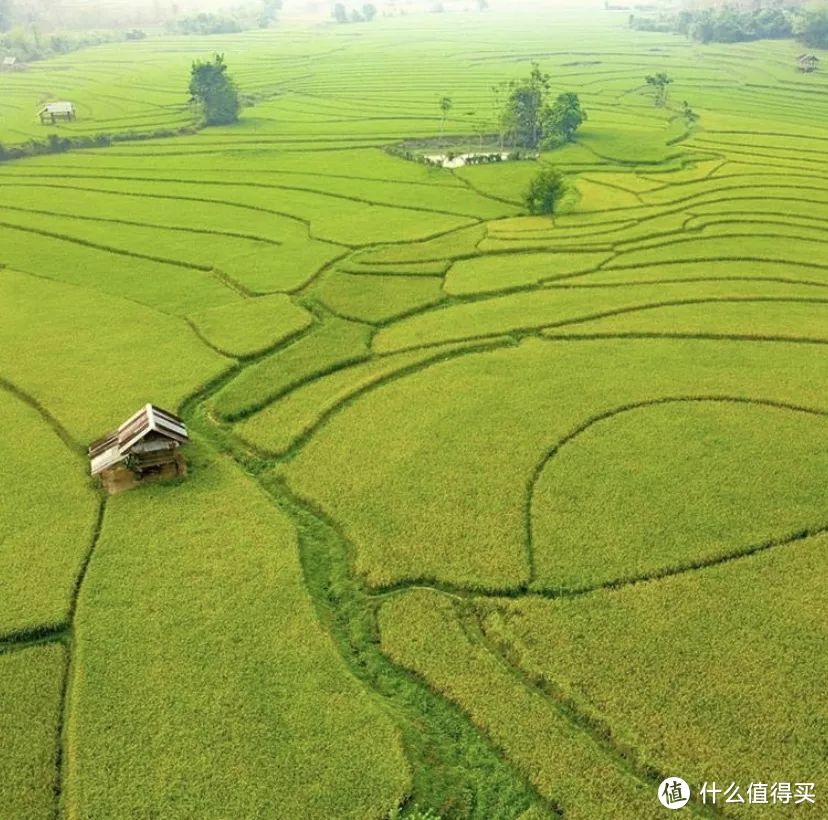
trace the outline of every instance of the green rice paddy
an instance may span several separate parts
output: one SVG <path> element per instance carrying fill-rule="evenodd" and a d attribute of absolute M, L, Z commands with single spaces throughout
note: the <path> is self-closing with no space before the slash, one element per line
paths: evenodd
<path fill-rule="evenodd" d="M 824 682 L 828 668 L 828 252 L 828 74 L 797 74 L 795 41 L 706 46 L 671 35 L 629 31 L 625 14 L 593 9 L 522 18 L 505 8 L 484 14 L 407 14 L 360 26 L 298 26 L 209 38 L 159 37 L 89 49 L 1 76 L 0 143 L 107 134 L 112 145 L 5 162 L 0 175 L 0 818 L 95 820 L 146 818 L 437 818 L 633 820 L 662 816 L 656 789 L 665 777 L 684 777 L 694 790 L 691 817 L 805 817 L 807 805 L 701 805 L 696 793 L 703 782 L 815 782 L 813 817 L 824 816 L 828 774 Z M 403 140 L 439 137 L 441 95 L 453 96 L 448 141 L 495 130 L 492 85 L 525 75 L 533 59 L 552 75 L 554 89 L 578 92 L 590 117 L 574 143 L 531 160 L 445 170 L 406 161 L 384 150 Z M 190 429 L 189 476 L 108 498 L 88 476 L 84 448 L 149 401 L 183 415 Z M 185 91 L 189 64 L 221 50 L 242 91 L 256 98 L 237 125 L 153 138 L 193 125 Z M 524 215 L 522 189 L 542 165 L 558 166 L 571 186 L 555 218 Z M 75 101 L 77 121 L 44 128 L 34 114 L 53 96 Z M 656 109 L 643 77 L 658 70 L 672 75 L 671 106 Z M 688 130 L 678 106 L 685 98 L 701 119 Z"/>

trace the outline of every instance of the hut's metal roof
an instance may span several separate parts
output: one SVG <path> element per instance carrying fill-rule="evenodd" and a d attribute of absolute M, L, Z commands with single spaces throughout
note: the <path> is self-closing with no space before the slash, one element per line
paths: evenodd
<path fill-rule="evenodd" d="M 39 113 L 60 114 L 71 114 L 74 110 L 73 103 L 66 101 L 47 103 L 43 107 Z"/>
<path fill-rule="evenodd" d="M 13 56 L 8 56 L 3 59 L 2 65 L 7 66 L 13 66 L 17 63 L 17 58 Z"/>
<path fill-rule="evenodd" d="M 151 433 L 164 437 L 178 444 L 188 443 L 189 438 L 186 426 L 180 418 L 169 412 L 148 403 L 128 419 L 116 430 L 89 445 L 88 452 L 91 463 L 91 473 L 95 476 L 108 468 L 125 460 L 136 445 Z"/>

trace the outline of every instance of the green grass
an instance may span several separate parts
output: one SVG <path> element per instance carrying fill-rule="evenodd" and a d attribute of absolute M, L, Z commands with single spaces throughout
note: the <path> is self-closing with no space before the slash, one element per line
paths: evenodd
<path fill-rule="evenodd" d="M 537 689 L 523 682 L 495 655 L 481 644 L 471 628 L 465 627 L 449 598 L 432 591 L 411 591 L 390 599 L 381 609 L 379 619 L 382 648 L 395 662 L 417 673 L 445 697 L 457 704 L 486 735 L 499 747 L 507 758 L 561 814 L 574 818 L 644 818 L 660 816 L 650 788 L 628 771 L 620 760 L 586 731 L 570 721 L 560 709 Z M 606 793 L 614 794 L 609 806 Z"/>
<path fill-rule="evenodd" d="M 235 420 L 260 409 L 309 379 L 367 357 L 369 334 L 367 326 L 342 319 L 330 319 L 310 333 L 294 341 L 282 349 L 256 362 L 218 392 L 211 400 L 211 407 L 225 420 Z"/>
<path fill-rule="evenodd" d="M 790 262 L 755 260 L 746 261 L 713 259 L 692 261 L 672 261 L 618 268 L 607 267 L 590 274 L 583 282 L 598 284 L 626 284 L 632 282 L 649 282 L 692 281 L 718 279 L 741 279 L 749 281 L 765 279 L 776 279 L 793 283 L 802 282 L 820 285 L 824 288 L 828 283 L 828 271 L 808 265 L 800 265 Z"/>
<path fill-rule="evenodd" d="M 287 467 L 289 485 L 336 519 L 355 548 L 354 568 L 372 586 L 429 581 L 471 588 L 517 591 L 532 580 L 531 544 L 527 544 L 528 496 L 534 473 L 551 448 L 593 417 L 628 404 L 673 397 L 722 396 L 780 402 L 827 410 L 821 384 L 827 361 L 820 345 L 684 339 L 541 341 L 531 339 L 517 347 L 466 355 L 390 382 L 352 402 L 318 432 Z"/>
<path fill-rule="evenodd" d="M 595 423 L 561 446 L 545 464 L 533 488 L 530 514 L 536 586 L 555 590 L 584 588 L 662 573 L 739 554 L 772 541 L 784 540 L 799 532 L 828 526 L 819 477 L 828 469 L 828 418 L 765 405 L 710 402 L 679 402 L 638 408 Z"/>
<path fill-rule="evenodd" d="M 824 712 L 821 695 L 826 666 L 824 621 L 825 593 L 816 579 L 824 577 L 828 539 L 823 535 L 780 547 L 745 560 L 615 591 L 603 591 L 574 599 L 480 602 L 487 635 L 506 644 L 513 663 L 599 726 L 642 765 L 667 773 L 676 771 L 697 790 L 704 781 L 727 779 L 727 783 L 808 781 L 822 783 L 828 773 L 823 752 Z M 756 806 L 733 806 L 735 817 L 751 817 Z"/>
<path fill-rule="evenodd" d="M 17 820 L 41 820 L 52 816 L 55 811 L 55 792 L 58 728 L 66 654 L 61 643 L 47 646 L 36 646 L 0 654 L 0 736 L 3 740 L 0 746 L 0 815 Z"/>
<path fill-rule="evenodd" d="M 451 305 L 403 319 L 381 330 L 371 343 L 375 350 L 382 353 L 414 347 L 519 331 L 529 331 L 545 327 L 570 325 L 576 328 L 584 321 L 616 313 L 633 312 L 681 302 L 714 303 L 721 300 L 795 298 L 817 300 L 825 299 L 825 288 L 805 284 L 800 285 L 767 281 L 713 280 L 694 282 L 630 283 L 622 287 L 590 287 L 591 279 L 574 279 L 571 284 L 549 287 Z"/>
<path fill-rule="evenodd" d="M 455 262 L 447 273 L 445 289 L 449 294 L 460 295 L 491 292 L 535 284 L 544 280 L 550 280 L 575 274 L 590 272 L 612 257 L 610 253 L 550 253 L 522 254 L 518 253 L 484 256 Z"/>
<path fill-rule="evenodd" d="M 690 238 L 678 242 L 662 243 L 640 248 L 632 248 L 609 263 L 608 267 L 621 266 L 637 266 L 667 262 L 702 260 L 728 260 L 739 261 L 744 259 L 762 261 L 779 261 L 810 264 L 820 267 L 824 277 L 824 265 L 819 260 L 824 259 L 825 245 L 819 242 L 787 237 L 776 238 L 760 234 L 754 234 L 747 228 L 733 230 L 732 236 L 712 236 L 708 238 Z"/>
<path fill-rule="evenodd" d="M 824 522 L 826 338 L 826 75 L 797 73 L 795 41 L 703 46 L 671 35 L 630 31 L 626 14 L 563 7 L 521 16 L 505 5 L 482 13 L 381 15 L 367 26 L 307 25 L 287 9 L 273 28 L 205 38 L 165 36 L 92 48 L 3 74 L 0 143 L 109 133 L 113 145 L 0 165 L 0 452 L 0 664 L 21 663 L 0 680 L 0 816 L 51 816 L 57 799 L 70 817 L 442 817 L 446 820 L 648 817 L 658 808 L 654 792 L 662 773 L 697 779 L 816 779 L 818 800 L 825 778 L 819 698 L 826 657 L 820 622 L 823 540 L 782 542 Z M 555 91 L 576 91 L 590 116 L 574 142 L 531 160 L 445 170 L 404 160 L 387 149 L 408 139 L 442 142 L 449 148 L 497 141 L 493 85 L 525 77 L 537 59 Z M 191 424 L 190 477 L 107 500 L 101 539 L 93 546 L 95 506 L 81 448 L 149 400 L 183 413 Z M 221 52 L 249 105 L 237 124 L 164 139 L 124 139 L 193 122 L 185 84 L 191 62 Z M 554 218 L 521 215 L 523 190 L 542 164 L 560 168 L 571 189 Z M 34 115 L 43 99 L 73 99 L 78 121 L 44 128 Z M 663 70 L 673 78 L 667 108 L 657 108 L 643 78 Z M 59 756 L 56 696 L 65 659 L 72 673 Z M 683 100 L 701 115 L 697 128 L 685 134 Z M 447 94 L 455 103 L 444 124 L 437 103 Z"/>
<path fill-rule="evenodd" d="M 230 356 L 251 356 L 273 347 L 310 326 L 313 318 L 307 311 L 296 305 L 285 295 L 272 295 L 243 301 L 193 314 L 189 318 L 202 336 L 213 346 Z"/>
<path fill-rule="evenodd" d="M 100 540 L 77 607 L 75 669 L 71 687 L 66 805 L 69 818 L 130 816 L 203 817 L 248 817 L 275 812 L 289 816 L 379 817 L 407 793 L 410 776 L 395 727 L 384 707 L 354 681 L 318 619 L 303 584 L 294 527 L 259 488 L 224 458 L 192 451 L 189 481 L 129 493 L 109 501 Z"/>
<path fill-rule="evenodd" d="M 369 265 L 373 263 L 375 268 L 387 265 L 392 271 L 397 270 L 400 265 L 407 266 L 425 260 L 441 262 L 452 257 L 474 253 L 476 245 L 485 237 L 486 230 L 485 226 L 474 226 L 451 232 L 440 237 L 420 242 L 414 242 L 396 246 L 381 246 L 355 255 L 352 261 Z"/>
<path fill-rule="evenodd" d="M 338 315 L 358 321 L 374 323 L 386 322 L 400 315 L 436 304 L 444 298 L 440 280 L 418 276 L 407 277 L 399 276 L 385 277 L 381 275 L 360 276 L 355 274 L 335 272 L 321 283 L 316 293 L 323 304 Z"/>
<path fill-rule="evenodd" d="M 708 303 L 701 309 L 695 304 L 661 307 L 584 322 L 574 326 L 543 332 L 550 337 L 565 334 L 624 334 L 629 335 L 653 333 L 678 334 L 706 334 L 730 336 L 796 338 L 828 341 L 828 303 L 781 301 L 732 302 Z"/>
<path fill-rule="evenodd" d="M 206 347 L 185 322 L 122 299 L 67 284 L 51 282 L 6 269 L 0 271 L 0 302 L 5 317 L 0 325 L 0 373 L 39 402 L 68 429 L 77 442 L 84 445 L 112 429 L 149 401 L 174 411 L 184 398 L 228 368 L 230 361 Z"/>
<path fill-rule="evenodd" d="M 461 343 L 420 351 L 416 351 L 376 358 L 347 367 L 299 386 L 281 400 L 269 405 L 237 426 L 236 431 L 240 437 L 260 450 L 275 456 L 283 455 L 297 442 L 348 401 L 370 387 L 419 365 L 438 361 L 477 346 L 477 343 Z M 498 344 L 501 340 L 492 340 L 490 344 Z"/>
<path fill-rule="evenodd" d="M 77 452 L 72 452 L 37 411 L 3 388 L 0 382 L 0 414 L 5 432 L 0 442 L 0 618 L 0 638 L 60 628 L 66 624 L 76 578 L 92 539 L 98 504 L 86 477 L 86 466 Z"/>
<path fill-rule="evenodd" d="M 216 234 L 200 234 L 194 237 L 188 230 L 168 230 L 161 227 L 149 227 L 121 224 L 116 226 L 104 221 L 10 211 L 0 209 L 0 219 L 3 225 L 48 232 L 53 235 L 71 236 L 77 241 L 93 244 L 129 254 L 134 248 L 148 248 L 147 252 L 158 258 L 206 270 L 217 268 L 242 282 L 248 270 L 255 276 L 262 276 L 257 268 L 278 252 L 273 245 L 255 240 Z"/>
<path fill-rule="evenodd" d="M 134 249 L 140 256 L 113 252 L 105 247 L 93 247 L 64 236 L 45 236 L 27 231 L 0 227 L 0 262 L 18 270 L 48 279 L 88 288 L 93 292 L 119 297 L 168 312 L 183 314 L 236 301 L 240 296 L 210 272 L 147 258 L 152 255 L 151 245 Z"/>

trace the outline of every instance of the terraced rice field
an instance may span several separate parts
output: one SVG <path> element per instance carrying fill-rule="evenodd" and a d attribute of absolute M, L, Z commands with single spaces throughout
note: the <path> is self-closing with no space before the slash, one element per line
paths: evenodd
<path fill-rule="evenodd" d="M 697 817 L 826 817 L 828 628 L 828 74 L 797 75 L 795 42 L 702 46 L 672 36 L 628 31 L 625 16 L 597 10 L 528 19 L 507 14 L 410 15 L 361 26 L 290 27 L 223 38 L 166 38 L 95 48 L 2 77 L 0 140 L 9 146 L 44 134 L 32 114 L 47 95 L 74 99 L 80 115 L 62 134 L 134 134 L 189 124 L 184 88 L 191 59 L 222 50 L 242 90 L 258 99 L 237 126 L 5 163 L 0 177 L 0 818 L 377 818 L 402 817 L 639 819 L 663 815 L 656 792 L 664 777 L 684 777 L 695 793 L 686 811 Z M 524 216 L 520 197 L 538 162 L 444 170 L 408 163 L 383 151 L 397 140 L 438 134 L 440 95 L 455 99 L 447 130 L 461 137 L 494 120 L 490 86 L 524 74 L 533 58 L 552 74 L 555 89 L 577 91 L 590 116 L 576 143 L 539 158 L 563 170 L 578 193 L 555 219 Z M 107 498 L 88 480 L 84 446 L 149 401 L 179 412 L 190 425 L 189 478 Z M 700 803 L 699 786 L 815 783 L 816 804 Z M 689 132 L 675 110 L 655 108 L 643 77 L 661 69 L 676 79 L 670 93 L 701 113 L 700 125 Z"/>

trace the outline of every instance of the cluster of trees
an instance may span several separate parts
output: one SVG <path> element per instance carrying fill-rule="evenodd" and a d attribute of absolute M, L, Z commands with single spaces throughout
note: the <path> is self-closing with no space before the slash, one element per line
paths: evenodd
<path fill-rule="evenodd" d="M 282 0 L 238 0 L 227 4 L 222 14 L 207 15 L 212 21 L 190 11 L 215 10 L 220 6 L 217 2 L 199 4 L 193 0 L 135 0 L 131 2 L 114 2 L 108 0 L 6 0 L 0 0 L 0 33 L 18 26 L 43 32 L 66 31 L 80 32 L 101 29 L 127 30 L 133 28 L 172 26 L 174 30 L 202 33 L 209 22 L 216 27 L 207 33 L 218 33 L 236 30 L 235 26 L 244 29 L 267 26 L 274 22 L 282 5 Z"/>
<path fill-rule="evenodd" d="M 718 42 L 723 43 L 743 42 L 764 39 L 783 39 L 796 37 L 810 47 L 828 47 L 828 7 L 804 9 L 784 9 L 777 6 L 747 10 L 741 10 L 728 6 L 718 8 L 708 8 L 700 10 L 684 10 L 675 15 L 655 18 L 630 16 L 630 26 L 638 30 L 681 33 L 702 43 Z"/>
<path fill-rule="evenodd" d="M 336 22 L 341 24 L 369 22 L 374 19 L 377 13 L 376 7 L 372 4 L 368 3 L 363 5 L 360 10 L 353 8 L 349 11 L 343 3 L 336 3 L 333 10 L 332 15 Z"/>
<path fill-rule="evenodd" d="M 114 143 L 147 140 L 194 134 L 199 130 L 191 125 L 176 129 L 158 129 L 147 131 L 131 131 L 108 134 L 84 135 L 69 137 L 64 137 L 52 132 L 43 140 L 30 140 L 24 143 L 7 147 L 0 143 L 0 163 L 22 158 L 66 152 L 75 149 L 84 149 L 110 146 Z"/>
<path fill-rule="evenodd" d="M 237 87 L 228 74 L 223 54 L 215 54 L 212 60 L 196 61 L 192 64 L 189 87 L 190 101 L 199 110 L 202 124 L 206 126 L 229 124 L 238 121 L 241 103 Z"/>
<path fill-rule="evenodd" d="M 132 32 L 125 33 L 108 31 L 86 32 L 58 32 L 50 34 L 43 34 L 35 27 L 15 26 L 9 30 L 0 32 L 0 57 L 12 56 L 23 62 L 32 62 L 72 52 L 86 47 L 130 39 L 134 39 Z"/>
<path fill-rule="evenodd" d="M 169 20 L 166 25 L 167 30 L 173 33 L 189 35 L 204 35 L 236 33 L 256 27 L 266 28 L 277 20 L 278 14 L 282 7 L 282 0 L 261 0 L 260 4 L 240 8 L 236 14 L 232 15 L 204 12 L 194 14 Z"/>
<path fill-rule="evenodd" d="M 167 30 L 172 33 L 188 35 L 204 35 L 237 33 L 243 31 L 245 27 L 237 18 L 213 13 L 202 12 L 172 20 L 167 23 Z"/>
<path fill-rule="evenodd" d="M 819 8 L 806 9 L 797 16 L 795 23 L 795 35 L 804 45 L 814 48 L 828 48 L 828 6 L 818 7 Z"/>
<path fill-rule="evenodd" d="M 533 63 L 529 78 L 494 87 L 496 100 L 501 100 L 505 95 L 505 101 L 500 108 L 499 120 L 501 147 L 505 140 L 514 146 L 526 149 L 552 148 L 574 140 L 575 133 L 587 118 L 587 112 L 583 109 L 577 94 L 568 92 L 552 97 L 550 75 L 543 73 L 537 63 Z"/>

